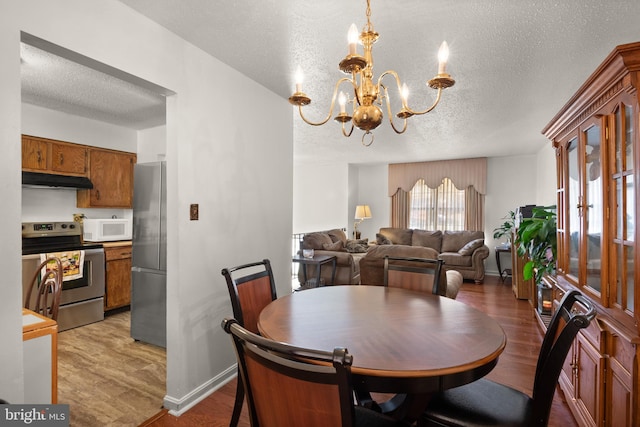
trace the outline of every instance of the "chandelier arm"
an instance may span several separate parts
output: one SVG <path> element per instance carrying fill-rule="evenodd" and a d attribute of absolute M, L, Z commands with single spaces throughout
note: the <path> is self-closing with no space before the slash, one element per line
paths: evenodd
<path fill-rule="evenodd" d="M 352 121 L 351 124 L 351 126 L 349 132 L 347 133 L 345 128 L 345 124 L 343 121 L 342 126 L 342 132 L 343 136 L 348 137 L 350 137 L 354 129 L 354 125 Z"/>
<path fill-rule="evenodd" d="M 386 75 L 390 75 L 394 77 L 397 86 L 398 92 L 400 95 L 402 93 L 402 87 L 400 79 L 397 73 L 393 70 L 388 70 L 381 74 L 378 79 L 378 83 L 377 84 L 379 88 L 382 87 L 385 89 L 385 95 L 388 95 L 386 87 L 383 85 L 382 80 Z M 402 105 L 404 108 L 408 108 L 406 104 L 406 100 L 401 96 L 400 96 L 401 102 L 402 100 Z"/>
<path fill-rule="evenodd" d="M 379 83 L 384 92 L 384 96 L 386 103 L 387 111 L 389 119 L 390 124 L 393 129 L 397 134 L 401 134 L 405 132 L 407 128 L 407 120 L 405 117 L 403 120 L 403 128 L 400 130 L 396 127 L 393 121 L 393 117 L 391 109 L 390 101 L 387 88 L 384 84 Z M 403 102 L 404 105 L 404 99 Z"/>
<path fill-rule="evenodd" d="M 437 90 L 437 94 L 434 103 L 430 107 L 423 111 L 416 111 L 410 108 L 407 104 L 405 99 L 401 96 L 402 105 L 403 109 L 404 109 L 412 115 L 423 115 L 430 112 L 437 106 L 440 101 L 443 87 L 439 87 Z M 402 93 L 401 83 L 398 74 L 393 70 L 389 70 L 381 74 L 378 79 L 378 87 L 384 87 L 382 80 L 384 76 L 389 75 L 394 76 L 398 89 L 398 93 Z M 385 88 L 385 95 L 387 92 Z"/>
<path fill-rule="evenodd" d="M 443 88 L 438 88 L 437 90 L 437 94 L 436 98 L 434 102 L 430 107 L 423 111 L 415 111 L 408 107 L 406 107 L 407 111 L 415 115 L 422 115 L 428 113 L 434 109 L 438 104 L 441 98 L 441 96 Z"/>
<path fill-rule="evenodd" d="M 319 122 L 313 122 L 307 119 L 304 115 L 302 109 L 302 105 L 298 105 L 300 116 L 303 120 L 306 123 L 313 126 L 319 126 L 323 125 L 329 121 L 333 113 L 333 109 L 334 109 L 338 91 L 340 84 L 344 82 L 349 82 L 354 87 L 356 87 L 354 82 L 348 78 L 344 77 L 339 79 L 334 87 L 334 89 L 328 114 L 325 119 Z"/>
<path fill-rule="evenodd" d="M 351 82 L 354 90 L 354 98 L 358 105 L 362 105 L 362 101 L 360 98 L 360 96 L 358 88 L 358 83 L 357 76 L 360 75 L 360 80 L 362 83 L 362 76 L 361 72 L 359 72 L 353 71 L 352 76 Z"/>

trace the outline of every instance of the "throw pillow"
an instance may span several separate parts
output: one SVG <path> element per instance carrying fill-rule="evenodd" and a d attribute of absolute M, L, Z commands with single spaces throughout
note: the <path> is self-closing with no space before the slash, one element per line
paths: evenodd
<path fill-rule="evenodd" d="M 332 242 L 331 238 L 327 233 L 319 232 L 313 232 L 304 235 L 302 243 L 301 249 L 306 249 L 323 250 L 323 244 L 331 244 Z"/>
<path fill-rule="evenodd" d="M 484 244 L 484 239 L 476 239 L 469 242 L 462 247 L 458 252 L 460 255 L 467 256 L 471 255 L 475 250 L 483 246 Z"/>
<path fill-rule="evenodd" d="M 345 247 L 346 251 L 352 253 L 362 253 L 367 252 L 368 248 L 368 238 L 365 239 L 347 240 L 347 243 Z"/>
<path fill-rule="evenodd" d="M 393 243 L 388 238 L 383 235 L 379 233 L 377 233 L 376 236 L 376 244 L 379 245 L 390 245 Z"/>
<path fill-rule="evenodd" d="M 333 251 L 341 251 L 343 248 L 343 242 L 339 240 L 330 244 L 328 243 L 323 243 L 323 248 L 324 250 Z"/>

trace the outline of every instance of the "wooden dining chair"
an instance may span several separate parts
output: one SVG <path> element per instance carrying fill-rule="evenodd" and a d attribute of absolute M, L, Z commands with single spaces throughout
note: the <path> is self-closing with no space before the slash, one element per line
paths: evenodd
<path fill-rule="evenodd" d="M 353 358 L 346 348 L 336 348 L 332 351 L 323 351 L 292 346 L 264 338 L 245 329 L 234 319 L 227 318 L 222 321 L 222 328 L 231 335 L 238 359 L 241 377 L 246 391 L 251 427 L 324 427 L 328 426 L 359 427 L 382 427 L 407 426 L 409 425 L 366 408 L 354 406 L 351 367 Z"/>
<path fill-rule="evenodd" d="M 50 257 L 41 263 L 35 271 L 33 275 L 25 297 L 24 307 L 53 320 L 57 320 L 63 283 L 63 270 L 60 258 Z"/>
<path fill-rule="evenodd" d="M 535 376 L 532 397 L 515 389 L 486 379 L 482 379 L 463 386 L 437 393 L 432 398 L 418 425 L 423 426 L 528 426 L 547 426 L 555 389 L 564 361 L 579 330 L 587 327 L 597 314 L 593 304 L 579 292 L 574 290 L 566 293 L 550 322 L 541 346 Z"/>
<path fill-rule="evenodd" d="M 384 286 L 393 287 L 398 287 L 411 290 L 430 292 L 436 295 L 445 295 L 446 291 L 446 281 L 443 285 L 442 280 L 445 276 L 442 273 L 443 260 L 406 257 L 398 257 L 384 256 Z"/>
<path fill-rule="evenodd" d="M 258 334 L 257 320 L 260 313 L 264 307 L 277 298 L 275 283 L 269 259 L 265 259 L 261 261 L 222 269 L 221 274 L 225 277 L 232 305 L 233 315 L 240 325 L 253 333 Z M 244 399 L 244 390 L 240 375 L 238 376 L 235 401 L 230 426 L 235 427 L 238 423 Z"/>

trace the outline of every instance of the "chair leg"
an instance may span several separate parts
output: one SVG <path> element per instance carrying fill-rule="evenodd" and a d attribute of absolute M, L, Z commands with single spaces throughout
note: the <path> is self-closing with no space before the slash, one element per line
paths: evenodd
<path fill-rule="evenodd" d="M 234 406 L 232 415 L 230 423 L 230 427 L 237 427 L 242 409 L 243 404 L 244 400 L 244 387 L 238 372 L 236 394 Z"/>

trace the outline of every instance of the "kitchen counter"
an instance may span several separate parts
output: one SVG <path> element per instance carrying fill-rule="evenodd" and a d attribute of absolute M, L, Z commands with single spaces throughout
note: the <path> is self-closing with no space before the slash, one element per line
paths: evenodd
<path fill-rule="evenodd" d="M 117 241 L 107 242 L 103 242 L 103 247 L 105 248 L 114 247 L 127 246 L 131 246 L 133 241 L 129 240 L 124 240 L 126 241 Z"/>

